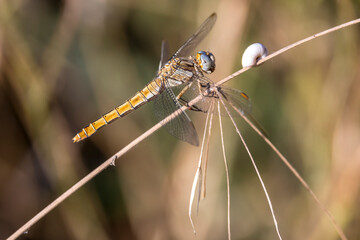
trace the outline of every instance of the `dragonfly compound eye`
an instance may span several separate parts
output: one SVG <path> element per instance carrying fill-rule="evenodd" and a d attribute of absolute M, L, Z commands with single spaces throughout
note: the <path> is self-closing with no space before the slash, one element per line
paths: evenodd
<path fill-rule="evenodd" d="M 209 74 L 213 72 L 215 69 L 215 58 L 213 54 L 209 52 L 201 51 L 197 53 L 196 58 L 199 65 L 203 71 Z"/>

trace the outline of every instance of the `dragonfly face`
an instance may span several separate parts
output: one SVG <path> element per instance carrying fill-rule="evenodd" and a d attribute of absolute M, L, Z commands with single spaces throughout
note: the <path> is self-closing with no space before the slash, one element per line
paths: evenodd
<path fill-rule="evenodd" d="M 196 58 L 197 64 L 201 67 L 202 71 L 206 72 L 208 74 L 214 72 L 215 68 L 215 59 L 214 55 L 210 52 L 201 51 L 197 53 Z"/>

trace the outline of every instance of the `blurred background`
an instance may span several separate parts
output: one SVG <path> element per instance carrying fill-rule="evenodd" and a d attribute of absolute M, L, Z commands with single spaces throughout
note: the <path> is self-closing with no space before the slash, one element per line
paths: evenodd
<path fill-rule="evenodd" d="M 360 1 L 292 1 L 184 0 L 180 1 L 82 0 L 2 0 L 0 7 L 0 239 L 6 238 L 75 183 L 154 124 L 152 103 L 102 129 L 86 141 L 74 145 L 70 139 L 80 130 L 130 97 L 154 77 L 159 62 L 161 41 L 166 38 L 173 53 L 213 11 L 219 15 L 213 30 L 196 50 L 211 50 L 216 57 L 217 69 L 210 79 L 217 81 L 241 68 L 241 56 L 246 47 L 256 41 L 266 45 L 271 53 L 287 45 L 318 32 L 356 18 L 360 16 Z M 251 97 L 253 104 L 253 115 L 267 131 L 270 139 L 297 169 L 328 208 L 350 239 L 360 239 L 360 198 L 359 194 L 360 172 L 360 25 L 355 25 L 310 42 L 286 53 L 230 81 L 228 85 L 241 89 Z M 215 117 L 209 156 L 206 199 L 200 203 L 199 213 L 193 213 L 197 234 L 195 238 L 188 217 L 188 206 L 191 187 L 201 149 L 177 140 L 162 129 L 148 138 L 118 160 L 115 167 L 109 167 L 33 226 L 21 239 L 221 239 L 227 238 L 225 172 L 221 151 L 218 121 Z M 258 165 L 270 195 L 282 235 L 286 239 L 340 239 L 331 223 L 308 193 L 275 154 L 251 128 L 238 118 L 239 125 Z M 231 223 L 233 239 L 276 239 L 276 233 L 267 202 L 258 179 L 242 144 L 229 120 L 224 118 L 225 142 L 230 169 L 231 191 Z M 190 114 L 201 137 L 204 126 L 205 113 Z"/>

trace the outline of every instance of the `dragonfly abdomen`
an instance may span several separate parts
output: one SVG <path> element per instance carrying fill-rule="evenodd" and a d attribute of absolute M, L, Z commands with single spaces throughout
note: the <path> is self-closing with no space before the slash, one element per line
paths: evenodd
<path fill-rule="evenodd" d="M 97 130 L 106 125 L 121 117 L 123 117 L 128 114 L 132 112 L 146 103 L 150 101 L 159 95 L 163 90 L 163 80 L 159 77 L 153 80 L 140 91 L 136 93 L 133 97 L 129 99 L 123 104 L 106 114 L 97 120 L 91 123 L 80 132 L 73 138 L 73 142 L 78 142 L 93 135 Z"/>

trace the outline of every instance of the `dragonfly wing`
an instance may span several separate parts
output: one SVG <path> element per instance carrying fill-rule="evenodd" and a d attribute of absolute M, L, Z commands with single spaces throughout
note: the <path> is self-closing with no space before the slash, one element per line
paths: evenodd
<path fill-rule="evenodd" d="M 161 56 L 159 66 L 159 70 L 164 66 L 169 59 L 168 56 L 168 45 L 166 40 L 163 40 L 161 46 Z"/>
<path fill-rule="evenodd" d="M 176 57 L 180 57 L 189 56 L 194 49 L 205 37 L 210 31 L 216 22 L 217 16 L 215 12 L 208 17 L 194 34 L 180 47 L 174 55 L 173 58 Z"/>
<path fill-rule="evenodd" d="M 238 117 L 241 115 L 247 118 L 264 136 L 269 136 L 259 122 L 258 123 L 251 113 L 252 111 L 252 103 L 249 97 L 243 92 L 237 89 L 223 86 L 217 88 L 219 93 L 224 101 L 225 105 L 229 111 L 232 117 Z M 192 84 L 189 88 L 183 95 L 180 99 L 185 103 L 189 102 L 200 94 L 201 92 L 206 90 L 206 88 L 198 86 L 210 86 L 214 84 L 210 79 L 205 76 L 199 76 Z M 196 103 L 192 108 L 192 110 L 203 112 L 208 112 L 211 104 L 212 100 L 216 100 L 217 97 L 211 96 L 204 96 L 201 100 Z M 220 112 L 222 116 L 228 117 L 228 113 L 224 110 Z M 214 109 L 214 114 L 217 115 L 217 111 L 218 110 Z"/>
<path fill-rule="evenodd" d="M 178 116 L 169 122 L 164 126 L 167 131 L 172 135 L 183 141 L 187 142 L 193 145 L 198 146 L 199 142 L 198 136 L 195 128 L 191 120 L 187 114 L 183 110 Z M 155 117 L 160 121 L 177 110 L 181 108 L 181 104 L 180 104 L 171 88 L 166 87 L 164 91 L 155 99 Z"/>
<path fill-rule="evenodd" d="M 226 102 L 231 106 L 231 109 L 236 108 L 241 114 L 248 115 L 251 113 L 252 109 L 252 104 L 250 98 L 243 92 L 237 89 L 221 86 L 223 87 L 218 87 L 218 91 Z"/>
<path fill-rule="evenodd" d="M 217 89 L 222 98 L 224 99 L 230 113 L 235 117 L 239 115 L 237 111 L 232 108 L 229 104 L 230 103 L 239 111 L 243 114 L 251 115 L 252 108 L 252 104 L 249 97 L 243 92 L 234 88 L 222 86 L 221 87 L 217 87 Z M 185 103 L 189 103 L 193 99 L 206 91 L 207 87 L 215 86 L 211 79 L 210 79 L 205 76 L 194 76 L 194 79 L 190 85 L 189 89 L 182 95 L 180 101 Z M 219 97 L 211 95 L 209 96 L 205 96 L 199 101 L 195 105 L 193 110 L 197 110 L 206 113 L 209 109 L 212 100 L 213 100 Z M 228 116 L 226 112 L 222 111 L 222 116 Z M 216 112 L 215 108 L 214 110 L 215 114 Z"/>
<path fill-rule="evenodd" d="M 253 117 L 251 113 L 252 109 L 252 104 L 249 97 L 243 92 L 237 89 L 233 88 L 223 87 L 219 87 L 218 90 L 221 95 L 225 101 L 224 102 L 230 112 L 230 113 L 232 117 L 237 116 L 240 114 L 248 119 L 264 136 L 268 137 L 267 133 L 258 121 Z M 228 113 L 223 111 L 223 115 Z"/>

